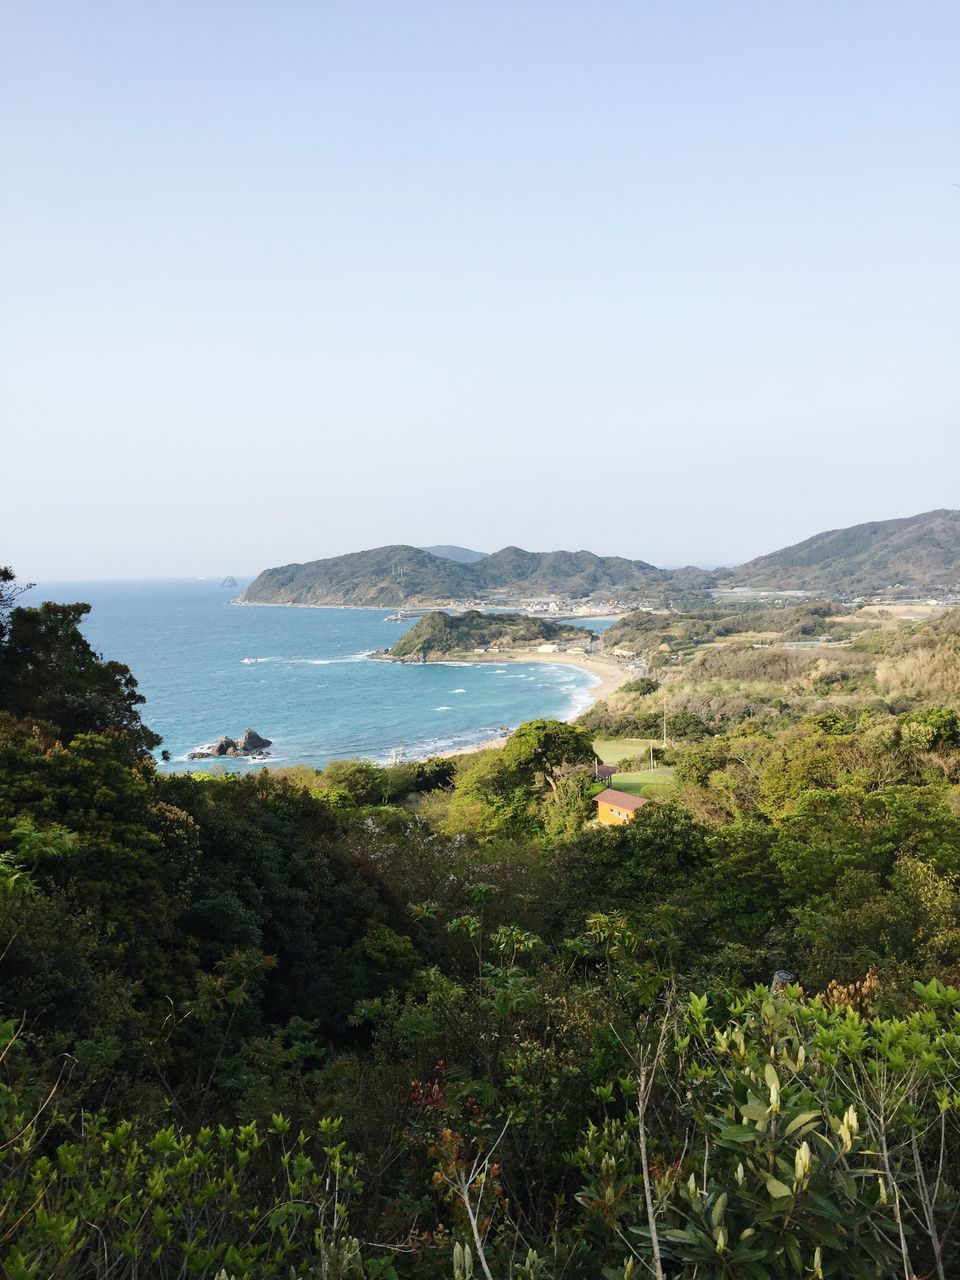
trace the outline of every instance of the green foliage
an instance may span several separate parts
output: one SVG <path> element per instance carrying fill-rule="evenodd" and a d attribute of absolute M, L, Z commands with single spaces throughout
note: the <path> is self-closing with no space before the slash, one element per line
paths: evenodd
<path fill-rule="evenodd" d="M 596 593 L 637 598 L 663 594 L 665 588 L 709 585 L 712 576 L 699 570 L 661 571 L 644 562 L 596 555 L 586 551 L 533 553 L 511 546 L 470 563 L 461 563 L 413 546 L 393 545 L 307 563 L 265 569 L 244 592 L 244 600 L 274 603 L 375 605 L 389 606 L 415 602 L 431 605 L 438 600 L 490 598 L 500 600 L 506 592 L 515 597 L 561 595 L 579 599 Z"/>
<path fill-rule="evenodd" d="M 567 766 L 579 764 L 592 764 L 596 758 L 590 735 L 577 726 L 554 720 L 534 720 L 521 725 L 509 738 L 504 748 L 503 759 L 506 767 L 531 780 L 540 774 L 550 786 L 555 786 L 559 770 Z"/>
<path fill-rule="evenodd" d="M 121 736 L 135 752 L 143 754 L 159 744 L 160 739 L 142 725 L 136 708 L 144 701 L 129 670 L 122 664 L 100 660 L 82 635 L 78 625 L 91 608 L 84 604 L 65 605 L 46 603 L 36 608 L 16 608 L 9 614 L 0 633 L 0 709 L 17 717 L 32 716 L 53 724 L 66 741 L 81 733 L 113 732 Z"/>
<path fill-rule="evenodd" d="M 64 616 L 22 623 L 18 641 L 47 675 L 17 687 L 24 713 L 0 715 L 0 1267 L 10 1277 L 178 1277 L 429 1280 L 486 1275 L 527 1280 L 621 1280 L 661 1268 L 669 1278 L 952 1275 L 956 1270 L 960 1197 L 960 721 L 951 702 L 862 711 L 838 702 L 786 724 L 749 722 L 680 751 L 674 792 L 645 806 L 628 826 L 605 830 L 589 820 L 594 748 L 583 728 L 545 720 L 523 725 L 500 751 L 382 768 L 361 760 L 240 777 L 159 776 L 145 756 L 131 701 L 107 715 L 112 675 L 78 645 Z M 955 633 L 944 623 L 911 678 L 951 686 Z M 51 654 L 64 654 L 78 712 L 97 723 L 71 722 L 50 687 Z M 661 716 L 670 688 L 641 686 L 628 695 Z M 810 688 L 837 675 L 818 661 L 798 672 Z M 677 700 L 669 715 L 699 716 L 704 734 L 714 712 Z M 884 651 L 883 662 L 912 662 L 928 649 L 923 645 Z"/>
<path fill-rule="evenodd" d="M 25 1116 L 15 1093 L 0 1090 L 0 1190 L 8 1226 L 0 1243 L 0 1264 L 10 1280 L 32 1280 L 63 1275 L 120 1279 L 213 1275 L 221 1268 L 234 1275 L 287 1280 L 291 1266 L 318 1265 L 317 1275 L 343 1280 L 364 1275 L 358 1242 L 349 1230 L 348 1205 L 363 1194 L 357 1161 L 340 1137 L 341 1121 L 322 1119 L 309 1132 L 294 1132 L 283 1114 L 275 1114 L 265 1132 L 255 1124 L 206 1126 L 189 1133 L 174 1123 L 148 1134 L 127 1120 L 114 1125 L 99 1115 L 84 1116 L 83 1132 L 71 1137 L 49 1105 Z M 5 1053 L 15 1045 L 8 1023 Z"/>
<path fill-rule="evenodd" d="M 635 694 L 642 697 L 648 695 L 657 691 L 660 686 L 657 681 L 648 677 L 644 677 L 627 682 L 620 687 L 620 692 L 627 694 Z"/>
<path fill-rule="evenodd" d="M 502 647 L 529 647 L 540 642 L 553 642 L 566 645 L 585 646 L 591 637 L 583 628 L 517 613 L 484 614 L 475 609 L 453 616 L 443 611 L 431 611 L 421 618 L 389 649 L 389 655 L 396 659 L 436 660 L 437 655 L 470 654 L 477 648 Z"/>

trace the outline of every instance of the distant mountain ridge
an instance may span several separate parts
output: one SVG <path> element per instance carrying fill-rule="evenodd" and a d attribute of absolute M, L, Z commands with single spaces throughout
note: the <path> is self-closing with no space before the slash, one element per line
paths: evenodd
<path fill-rule="evenodd" d="M 581 599 L 597 595 L 638 598 L 673 581 L 675 576 L 644 562 L 596 555 L 587 551 L 534 553 L 510 546 L 467 565 L 408 545 L 394 545 L 306 563 L 276 567 L 261 572 L 240 597 L 246 603 L 391 606 L 435 603 L 449 600 L 483 599 L 493 601 L 509 595 L 533 598 L 560 595 Z M 691 569 L 698 583 L 706 584 L 711 576 Z"/>
<path fill-rule="evenodd" d="M 960 582 L 960 510 L 939 509 L 905 518 L 871 522 L 823 532 L 794 545 L 757 558 L 734 569 L 719 571 L 719 575 L 750 586 L 854 594 L 874 594 L 899 585 L 927 590 L 935 587 L 956 588 Z"/>
<path fill-rule="evenodd" d="M 501 600 L 560 596 L 576 600 L 595 598 L 628 603 L 721 587 L 741 586 L 777 590 L 803 590 L 825 595 L 874 595 L 899 586 L 927 593 L 935 588 L 960 590 L 960 511 L 941 509 L 906 518 L 880 521 L 829 531 L 733 568 L 708 571 L 692 567 L 665 571 L 645 561 L 578 551 L 531 552 L 512 546 L 467 562 L 439 552 L 466 551 L 455 547 L 426 549 L 400 544 L 263 570 L 240 597 L 243 603 L 380 606 L 431 605 L 451 600 Z"/>
<path fill-rule="evenodd" d="M 420 549 L 437 556 L 453 560 L 460 563 L 469 564 L 484 558 L 488 554 L 455 545 L 441 545 L 421 547 Z"/>

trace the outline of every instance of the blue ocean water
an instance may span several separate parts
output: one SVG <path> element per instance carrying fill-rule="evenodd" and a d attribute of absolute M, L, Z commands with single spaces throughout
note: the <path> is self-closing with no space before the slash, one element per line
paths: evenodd
<path fill-rule="evenodd" d="M 21 597 L 21 603 L 85 601 L 93 606 L 83 628 L 95 650 L 130 666 L 147 701 L 141 712 L 146 723 L 163 737 L 171 769 L 256 768 L 258 764 L 244 761 L 186 761 L 186 753 L 225 734 L 237 736 L 249 726 L 273 741 L 269 763 L 322 765 L 333 758 L 363 756 L 384 762 L 399 750 L 412 759 L 473 745 L 533 717 L 566 717 L 589 703 L 596 678 L 576 668 L 542 663 L 392 665 L 365 657 L 371 651 L 389 647 L 410 624 L 385 621 L 388 610 L 239 606 L 230 603 L 246 583 L 229 588 L 211 580 L 42 583 Z"/>

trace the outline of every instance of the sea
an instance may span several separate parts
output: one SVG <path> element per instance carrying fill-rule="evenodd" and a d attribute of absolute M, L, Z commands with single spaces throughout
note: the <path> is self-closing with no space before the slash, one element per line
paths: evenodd
<path fill-rule="evenodd" d="M 541 663 L 474 663 L 394 664 L 370 658 L 371 652 L 390 647 L 413 622 L 387 621 L 390 610 L 233 605 L 248 579 L 227 587 L 218 579 L 39 583 L 21 596 L 18 604 L 84 601 L 92 606 L 82 629 L 95 651 L 130 667 L 146 700 L 141 718 L 163 738 L 158 767 L 167 770 L 227 770 L 244 772 L 268 765 L 306 764 L 321 769 L 330 759 L 364 757 L 378 762 L 422 758 L 476 745 L 533 718 L 568 718 L 591 703 L 598 678 L 573 666 Z M 188 753 L 225 735 L 236 737 L 249 727 L 272 741 L 268 760 L 187 760 Z M 613 620 L 584 620 L 584 627 L 598 631 Z"/>

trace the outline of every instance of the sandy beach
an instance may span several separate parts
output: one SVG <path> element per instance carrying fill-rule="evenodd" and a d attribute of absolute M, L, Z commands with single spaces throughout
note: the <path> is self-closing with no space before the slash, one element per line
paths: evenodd
<path fill-rule="evenodd" d="M 505 663 L 545 663 L 578 668 L 596 677 L 599 682 L 590 689 L 590 705 L 606 698 L 637 674 L 611 658 L 563 653 L 550 654 L 522 651 L 510 653 L 499 653 L 495 655 L 464 659 L 466 661 Z M 490 748 L 503 746 L 507 739 L 503 737 L 497 737 L 466 747 L 444 752 L 444 756 L 459 756 Z M 583 713 L 584 707 L 579 707 L 565 719 L 572 721 Z"/>

